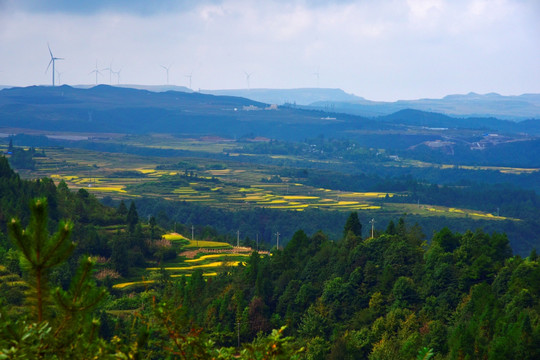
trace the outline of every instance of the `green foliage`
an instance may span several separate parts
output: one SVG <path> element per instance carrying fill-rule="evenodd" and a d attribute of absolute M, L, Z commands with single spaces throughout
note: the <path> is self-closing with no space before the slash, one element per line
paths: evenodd
<path fill-rule="evenodd" d="M 35 148 L 31 148 L 26 150 L 20 148 L 12 147 L 10 161 L 11 167 L 18 169 L 28 169 L 32 170 L 35 169 L 35 161 L 33 158 L 36 154 Z"/>
<path fill-rule="evenodd" d="M 359 220 L 357 212 L 352 212 L 348 218 L 345 224 L 344 231 L 344 237 L 346 237 L 349 233 L 350 232 L 354 235 L 360 237 L 362 236 L 362 226 Z"/>
<path fill-rule="evenodd" d="M 423 348 L 419 350 L 418 355 L 416 359 L 419 360 L 427 360 L 434 356 L 434 354 L 433 349 L 430 349 L 426 347 L 423 347 Z"/>
<path fill-rule="evenodd" d="M 66 260 L 72 248 L 59 241 L 54 261 L 46 262 L 48 278 L 67 285 L 52 290 L 51 281 L 43 285 L 44 305 L 42 322 L 35 322 L 37 309 L 24 305 L 22 301 L 24 287 L 20 272 L 35 290 L 37 256 L 26 256 L 36 252 L 33 242 L 55 243 L 60 235 L 49 236 L 50 229 L 43 220 L 38 221 L 18 210 L 14 201 L 13 215 L 20 215 L 21 221 L 10 225 L 14 245 L 19 237 L 26 240 L 19 247 L 21 256 L 4 241 L 0 277 L 0 305 L 4 311 L 0 316 L 0 358 L 80 358 L 84 357 L 180 359 L 185 358 L 245 359 L 262 358 L 353 359 L 471 359 L 540 358 L 540 266 L 538 256 L 532 252 L 528 258 L 512 257 L 506 235 L 470 230 L 462 234 L 445 229 L 436 232 L 430 244 L 424 241 L 419 226 L 408 227 L 403 217 L 379 236 L 362 241 L 350 230 L 340 242 L 341 233 L 330 237 L 321 232 L 310 235 L 298 230 L 283 250 L 267 256 L 253 252 L 244 265 L 219 271 L 216 277 L 203 277 L 202 271 L 195 271 L 191 277 L 175 278 L 163 270 L 152 275 L 153 285 L 111 294 L 97 287 L 92 276 L 94 263 L 84 255 L 76 272 L 77 259 Z M 0 199 L 2 206 L 18 194 L 42 191 L 47 194 L 52 226 L 56 228 L 62 215 L 68 213 L 74 224 L 72 238 L 78 240 L 77 258 L 86 253 L 110 257 L 109 263 L 96 265 L 101 270 L 112 267 L 123 275 L 139 279 L 137 262 L 144 265 L 157 252 L 151 239 L 161 232 L 159 216 L 145 224 L 140 223 L 135 205 L 120 212 L 100 206 L 92 195 L 85 191 L 72 194 L 62 182 L 56 189 L 49 181 L 23 182 L 0 161 L 0 172 L 5 170 L 7 183 L 20 185 L 21 193 L 15 190 Z M 265 211 L 259 211 L 250 216 L 269 216 Z M 211 237 L 220 235 L 213 229 L 205 233 Z M 196 210 L 188 215 L 194 218 L 201 215 Z M 41 255 L 51 246 L 43 244 Z M 30 223 L 24 232 L 20 223 Z M 35 302 L 37 290 L 29 295 Z M 239 339 L 242 346 L 233 349 Z"/>
<path fill-rule="evenodd" d="M 44 197 L 34 201 L 31 205 L 31 217 L 29 225 L 24 231 L 18 220 L 12 219 L 9 225 L 10 232 L 15 243 L 21 253 L 22 266 L 29 272 L 29 280 L 34 292 L 34 297 L 36 308 L 36 317 L 39 323 L 44 320 L 44 308 L 48 293 L 47 277 L 50 271 L 68 258 L 74 249 L 75 245 L 69 239 L 72 227 L 71 223 L 60 223 L 58 232 L 51 237 L 48 233 L 47 224 L 48 219 L 47 212 L 47 201 Z"/>
<path fill-rule="evenodd" d="M 132 200 L 127 214 L 127 218 L 126 220 L 129 227 L 130 232 L 133 232 L 136 224 L 137 224 L 139 220 L 138 215 L 135 204 Z"/>

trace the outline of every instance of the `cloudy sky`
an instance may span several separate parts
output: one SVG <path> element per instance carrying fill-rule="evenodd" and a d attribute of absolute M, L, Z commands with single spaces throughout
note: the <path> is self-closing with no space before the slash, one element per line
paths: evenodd
<path fill-rule="evenodd" d="M 451 94 L 498 92 L 505 95 L 540 92 L 540 0 L 276 0 L 182 0 L 100 0 L 84 1 L 62 0 L 0 0 L 0 84 L 24 86 L 51 83 L 51 72 L 45 73 L 50 57 L 47 47 L 48 42 L 54 55 L 66 59 L 56 62 L 62 84 L 94 84 L 96 75 L 90 73 L 95 67 L 121 70 L 120 83 L 157 85 L 166 83 L 166 72 L 160 65 L 169 67 L 169 84 L 188 86 L 190 74 L 193 89 L 221 89 L 248 88 L 246 73 L 250 74 L 250 88 L 282 88 L 321 87 L 338 88 L 372 100 L 436 98 Z M 117 77 L 104 70 L 99 83 L 116 83 Z"/>

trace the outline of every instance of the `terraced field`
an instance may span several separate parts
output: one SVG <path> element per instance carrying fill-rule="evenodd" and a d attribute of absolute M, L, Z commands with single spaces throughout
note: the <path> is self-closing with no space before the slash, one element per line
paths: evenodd
<path fill-rule="evenodd" d="M 205 277 L 217 276 L 218 272 L 224 271 L 228 268 L 238 266 L 241 264 L 245 265 L 245 261 L 251 254 L 251 249 L 245 248 L 233 248 L 230 244 L 221 242 L 190 240 L 179 234 L 175 233 L 163 235 L 163 238 L 172 242 L 177 246 L 180 253 L 178 259 L 173 262 L 166 263 L 159 267 L 146 267 L 145 274 L 140 280 L 131 279 L 134 281 L 123 282 L 113 285 L 114 289 L 124 290 L 125 289 L 130 290 L 139 287 L 150 286 L 156 282 L 160 271 L 166 271 L 171 278 L 186 276 L 191 276 L 195 270 L 202 270 L 202 275 Z M 183 250 L 187 250 L 195 258 L 187 258 L 188 253 Z"/>
<path fill-rule="evenodd" d="M 447 208 L 422 203 L 423 209 L 405 204 L 392 204 L 384 201 L 397 194 L 381 192 L 346 192 L 308 186 L 282 178 L 280 183 L 270 183 L 261 181 L 275 175 L 276 168 L 269 166 L 256 166 L 230 161 L 218 161 L 213 159 L 173 158 L 161 158 L 112 153 L 98 153 L 81 149 L 65 149 L 55 148 L 46 150 L 46 157 L 36 158 L 38 170 L 30 172 L 21 171 L 22 177 L 50 177 L 56 182 L 65 181 L 70 188 L 75 189 L 83 188 L 99 197 L 109 196 L 126 199 L 137 197 L 158 197 L 174 201 L 191 202 L 230 209 L 249 209 L 255 207 L 293 211 L 303 211 L 311 209 L 346 211 L 377 212 L 381 211 L 410 212 L 427 216 L 437 216 L 472 217 L 494 220 L 505 219 L 491 214 L 472 210 Z M 171 140 L 174 148 L 190 149 L 194 147 L 216 152 L 232 147 L 230 142 L 211 144 L 203 142 Z M 535 169 L 518 169 L 500 168 L 499 171 L 522 171 Z M 410 166 L 435 166 L 432 164 L 416 163 Z M 157 144 L 159 139 L 152 138 L 150 144 Z M 183 171 L 178 164 L 185 164 Z"/>

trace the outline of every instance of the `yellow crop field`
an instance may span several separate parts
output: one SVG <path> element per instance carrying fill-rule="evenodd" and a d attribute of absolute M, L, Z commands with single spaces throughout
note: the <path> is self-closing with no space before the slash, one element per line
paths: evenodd
<path fill-rule="evenodd" d="M 242 199 L 246 201 L 264 201 L 265 199 L 265 197 L 263 196 L 253 195 L 251 196 L 247 196 L 243 198 Z"/>
<path fill-rule="evenodd" d="M 220 254 L 216 254 L 204 255 L 199 258 L 195 259 L 187 259 L 183 262 L 190 263 L 203 261 L 208 259 L 224 257 L 240 257 L 240 256 L 244 257 L 248 257 L 251 255 L 249 254 L 245 254 L 227 253 L 224 253 Z"/>
<path fill-rule="evenodd" d="M 455 208 L 432 207 L 426 207 L 426 211 L 427 210 L 431 212 L 442 213 L 453 213 L 457 214 L 483 218 L 485 219 L 498 220 L 503 220 L 507 219 L 506 217 L 496 216 L 490 213 L 481 213 L 481 212 Z"/>
<path fill-rule="evenodd" d="M 172 271 L 191 270 L 206 268 L 211 268 L 229 266 L 238 266 L 241 262 L 244 266 L 246 264 L 245 262 L 237 261 L 217 261 L 219 262 L 214 262 L 206 264 L 196 265 L 181 267 L 165 267 L 164 269 L 168 271 Z M 146 268 L 146 270 L 151 271 L 157 271 L 161 269 L 157 267 L 149 267 L 151 268 Z"/>
<path fill-rule="evenodd" d="M 340 194 L 340 197 L 354 197 L 375 198 L 385 198 L 387 194 L 390 197 L 392 197 L 396 194 L 391 193 L 373 192 L 352 192 L 354 193 L 350 193 Z"/>
<path fill-rule="evenodd" d="M 340 206 L 346 205 L 345 206 L 349 205 L 353 205 L 360 204 L 356 201 L 340 201 L 335 205 Z"/>
<path fill-rule="evenodd" d="M 138 281 L 119 283 L 112 286 L 112 287 L 116 289 L 123 289 L 130 286 L 137 285 L 152 284 L 156 282 L 156 280 L 140 280 L 142 281 Z M 169 275 L 173 278 L 182 277 L 182 276 L 189 277 L 193 275 L 189 273 L 188 273 L 184 274 L 177 274 Z M 203 274 L 204 277 L 212 277 L 217 276 L 217 272 L 208 272 Z"/>
<path fill-rule="evenodd" d="M 306 208 L 310 206 L 307 204 L 303 204 L 301 205 L 282 205 L 284 206 L 276 205 L 268 206 L 268 208 L 273 209 L 289 209 L 293 210 Z"/>
<path fill-rule="evenodd" d="M 133 285 L 146 284 L 150 284 L 155 282 L 155 280 L 144 280 L 142 281 L 128 282 L 116 284 L 111 287 L 118 289 L 122 289 L 129 286 Z"/>
<path fill-rule="evenodd" d="M 233 247 L 229 244 L 224 242 L 208 241 L 198 240 L 200 241 L 194 240 L 189 240 L 189 245 L 186 246 L 186 248 L 231 248 Z"/>
<path fill-rule="evenodd" d="M 209 199 L 210 197 L 210 195 L 201 195 L 183 194 L 179 194 L 179 198 L 184 199 L 184 198 L 187 199 L 195 200 L 198 199 Z"/>
<path fill-rule="evenodd" d="M 240 192 L 259 192 L 264 190 L 260 188 L 251 187 L 253 188 L 241 188 L 237 191 Z"/>
<path fill-rule="evenodd" d="M 206 272 L 208 273 L 203 273 L 203 276 L 206 277 L 210 277 L 217 276 L 217 272 Z M 173 277 L 180 277 L 184 276 L 189 277 L 193 274 L 187 273 L 185 274 L 174 274 L 170 276 Z"/>
<path fill-rule="evenodd" d="M 300 196 L 292 195 L 290 196 L 283 196 L 284 199 L 289 200 L 315 200 L 321 198 L 317 196 Z"/>
<path fill-rule="evenodd" d="M 183 187 L 173 190 L 173 193 L 180 194 L 191 194 L 198 193 L 198 192 L 190 187 Z"/>
<path fill-rule="evenodd" d="M 182 235 L 177 233 L 170 233 L 162 236 L 163 239 L 171 241 L 186 240 L 190 241 L 188 239 Z"/>
<path fill-rule="evenodd" d="M 213 199 L 197 198 L 183 197 L 181 196 L 179 197 L 181 201 L 190 202 L 213 202 L 217 200 Z"/>
<path fill-rule="evenodd" d="M 102 191 L 115 192 L 126 193 L 126 191 L 124 186 L 91 186 L 86 189 L 88 189 L 94 191 Z"/>

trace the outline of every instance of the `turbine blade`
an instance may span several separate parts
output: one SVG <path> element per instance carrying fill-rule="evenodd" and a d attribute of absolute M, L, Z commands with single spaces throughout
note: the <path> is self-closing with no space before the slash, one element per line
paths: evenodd
<path fill-rule="evenodd" d="M 45 72 L 46 73 L 47 73 L 51 64 L 52 62 L 53 64 L 54 58 L 51 58 L 50 62 L 49 63 Z"/>
<path fill-rule="evenodd" d="M 51 58 L 55 58 L 54 57 L 50 48 L 49 43 L 47 43 L 48 49 L 50 53 L 51 57 Z"/>

